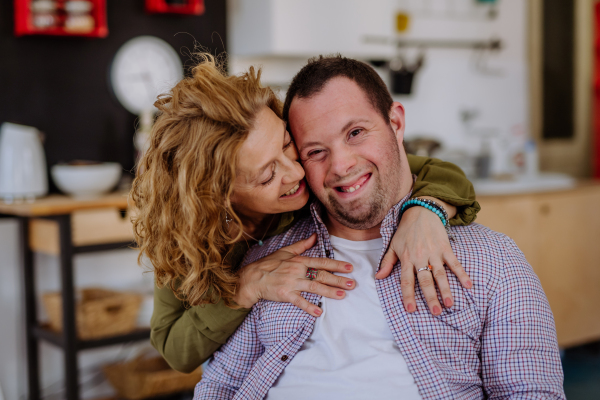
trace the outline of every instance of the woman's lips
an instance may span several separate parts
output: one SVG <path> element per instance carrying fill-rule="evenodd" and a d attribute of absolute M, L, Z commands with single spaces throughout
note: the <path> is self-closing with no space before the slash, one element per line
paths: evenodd
<path fill-rule="evenodd" d="M 306 185 L 304 179 L 301 179 L 297 185 L 285 194 L 281 195 L 280 198 L 285 199 L 295 198 L 303 193 Z"/>

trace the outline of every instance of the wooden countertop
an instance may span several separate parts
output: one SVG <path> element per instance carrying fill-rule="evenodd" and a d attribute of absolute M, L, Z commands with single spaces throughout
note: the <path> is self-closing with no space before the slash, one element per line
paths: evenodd
<path fill-rule="evenodd" d="M 20 216 L 35 217 L 68 214 L 77 210 L 104 208 L 117 208 L 123 210 L 128 209 L 127 192 L 115 192 L 89 199 L 79 199 L 63 195 L 55 194 L 43 198 L 37 199 L 33 203 L 7 204 L 0 200 L 0 214 Z M 477 196 L 478 199 L 483 199 L 502 198 L 508 196 L 541 196 L 550 193 L 570 192 L 574 190 L 583 190 L 600 186 L 600 180 L 585 179 L 577 182 L 576 186 L 570 189 L 554 191 L 542 192 L 522 193 L 507 195 L 501 194 L 493 195 Z"/>
<path fill-rule="evenodd" d="M 128 209 L 127 192 L 116 192 L 87 199 L 80 199 L 63 195 L 54 194 L 41 198 L 29 203 L 28 202 L 8 204 L 0 201 L 0 214 L 4 214 L 17 216 L 36 217 L 69 214 L 74 211 L 87 209 L 110 208 L 117 208 L 123 210 Z"/>
<path fill-rule="evenodd" d="M 498 199 L 504 198 L 531 197 L 538 197 L 550 194 L 571 193 L 575 191 L 596 190 L 600 185 L 600 179 L 578 179 L 574 187 L 563 189 L 553 189 L 542 191 L 521 192 L 515 193 L 502 193 L 481 195 L 477 194 L 477 200 Z"/>

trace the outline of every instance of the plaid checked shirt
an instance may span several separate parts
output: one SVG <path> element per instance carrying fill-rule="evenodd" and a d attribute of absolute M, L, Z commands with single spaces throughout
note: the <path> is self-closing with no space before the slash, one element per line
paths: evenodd
<path fill-rule="evenodd" d="M 564 399 L 562 370 L 553 316 L 539 281 L 522 253 L 510 238 L 477 224 L 451 228 L 456 240 L 451 243 L 455 254 L 473 281 L 473 289 L 464 289 L 454 275 L 448 276 L 455 301 L 455 306 L 443 310 L 439 317 L 430 313 L 420 288 L 416 288 L 417 311 L 412 314 L 405 312 L 401 299 L 400 270 L 398 263 L 388 278 L 376 281 L 377 291 L 389 326 L 414 378 L 423 399 Z M 194 399 L 262 399 L 311 334 L 317 319 L 291 304 L 260 300 L 247 318 L 225 345 L 214 354 L 196 388 Z M 317 244 L 302 255 L 333 258 L 333 251 L 327 230 L 320 216 L 322 205 L 314 202 L 311 206 L 312 216 L 300 221 L 288 231 L 267 241 L 262 247 L 256 246 L 249 251 L 243 265 L 253 262 L 283 247 L 309 237 L 315 231 L 318 235 Z M 397 228 L 400 207 L 408 196 L 390 210 L 382 223 L 381 230 L 385 250 Z M 316 305 L 321 296 L 303 292 L 305 298 Z"/>

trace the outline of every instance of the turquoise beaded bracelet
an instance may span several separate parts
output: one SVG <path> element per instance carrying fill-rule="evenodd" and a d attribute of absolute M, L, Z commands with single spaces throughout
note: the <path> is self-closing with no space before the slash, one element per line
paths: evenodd
<path fill-rule="evenodd" d="M 403 204 L 400 211 L 401 215 L 410 208 L 417 206 L 423 207 L 431 211 L 437 215 L 440 219 L 443 224 L 450 239 L 454 239 L 449 229 L 449 217 L 445 209 L 441 206 L 432 200 L 426 199 L 415 198 L 407 201 Z"/>

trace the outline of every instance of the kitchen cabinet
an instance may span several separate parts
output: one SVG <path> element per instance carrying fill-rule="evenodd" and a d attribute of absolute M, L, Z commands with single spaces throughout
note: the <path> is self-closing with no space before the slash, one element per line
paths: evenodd
<path fill-rule="evenodd" d="M 329 0 L 325 3 L 320 0 L 291 1 L 283 0 L 228 0 L 228 53 L 237 56 L 252 56 L 301 57 L 305 59 L 314 55 L 340 52 L 345 55 L 357 58 L 388 58 L 394 54 L 394 46 L 366 44 L 364 40 L 364 35 L 381 35 L 387 37 L 394 33 L 396 4 L 395 0 L 380 0 L 376 4 L 362 0 Z"/>
<path fill-rule="evenodd" d="M 600 255 L 600 182 L 586 182 L 578 184 L 576 188 L 566 191 L 530 194 L 487 196 L 482 196 L 478 198 L 482 208 L 476 222 L 507 235 L 513 239 L 523 252 L 539 277 L 552 309 L 556 323 L 559 345 L 564 348 L 600 339 Z"/>

